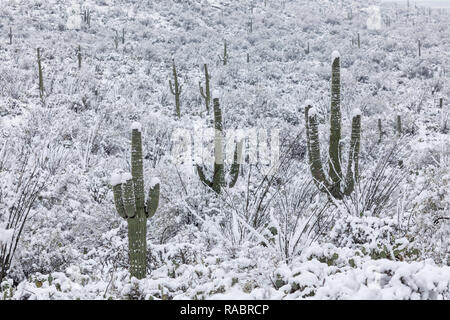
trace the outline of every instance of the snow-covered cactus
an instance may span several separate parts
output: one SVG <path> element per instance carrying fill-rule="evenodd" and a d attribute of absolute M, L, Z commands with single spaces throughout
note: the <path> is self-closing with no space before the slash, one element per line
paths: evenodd
<path fill-rule="evenodd" d="M 227 65 L 228 59 L 229 58 L 227 50 L 227 44 L 225 39 L 224 41 L 224 45 L 223 56 L 220 56 L 219 54 L 219 59 L 222 61 L 224 66 Z"/>
<path fill-rule="evenodd" d="M 379 138 L 378 143 L 381 143 L 383 134 L 382 127 L 382 123 L 380 118 L 378 118 L 378 126 Z"/>
<path fill-rule="evenodd" d="M 135 122 L 132 126 L 131 151 L 131 173 L 121 174 L 114 174 L 111 179 L 115 204 L 118 214 L 127 221 L 128 225 L 129 255 L 129 268 L 131 276 L 141 279 L 145 277 L 147 268 L 146 260 L 147 244 L 146 240 L 147 226 L 146 219 L 152 217 L 155 213 L 159 205 L 160 184 L 159 179 L 153 178 L 150 183 L 147 200 L 145 200 L 143 169 L 142 142 L 140 125 Z"/>
<path fill-rule="evenodd" d="M 200 81 L 199 83 L 199 87 L 201 96 L 202 96 L 205 101 L 206 111 L 207 109 L 207 111 L 209 115 L 211 100 L 210 81 L 210 76 L 208 72 L 207 65 L 205 64 L 204 63 L 205 82 L 205 90 L 202 86 Z"/>
<path fill-rule="evenodd" d="M 119 31 L 115 30 L 115 34 L 114 39 L 115 48 L 116 50 L 118 49 L 119 39 L 118 32 Z"/>
<path fill-rule="evenodd" d="M 332 63 L 331 98 L 330 137 L 328 156 L 328 176 L 326 176 L 321 161 L 317 114 L 316 109 L 312 107 L 311 103 L 307 102 L 305 110 L 307 145 L 310 169 L 315 182 L 321 191 L 325 192 L 334 198 L 339 200 L 349 195 L 353 192 L 355 183 L 358 179 L 358 168 L 360 144 L 361 114 L 359 109 L 355 110 L 352 120 L 352 127 L 350 144 L 346 175 L 344 179 L 341 167 L 341 122 L 340 99 L 340 58 L 338 52 L 333 52 Z"/>
<path fill-rule="evenodd" d="M 307 46 L 307 48 L 305 49 L 305 53 L 307 56 L 310 52 L 310 46 L 308 41 Z"/>
<path fill-rule="evenodd" d="M 40 48 L 37 48 L 37 59 L 38 67 L 39 85 L 39 90 L 40 98 L 43 99 L 44 97 L 44 91 L 43 74 L 42 69 L 40 52 Z"/>
<path fill-rule="evenodd" d="M 421 57 L 421 42 L 422 41 L 418 40 L 418 56 Z"/>
<path fill-rule="evenodd" d="M 207 179 L 201 166 L 197 164 L 197 171 L 201 182 L 214 190 L 217 194 L 221 194 L 221 189 L 225 184 L 224 168 L 223 149 L 223 135 L 222 112 L 220 108 L 219 99 L 214 97 L 213 101 L 214 111 L 214 125 L 215 129 L 214 146 L 214 156 L 215 156 L 213 176 L 211 180 Z M 232 188 L 237 181 L 239 173 L 242 154 L 243 140 L 240 140 L 236 145 L 233 160 L 230 171 L 230 180 L 229 187 Z"/>
<path fill-rule="evenodd" d="M 396 123 L 396 127 L 397 135 L 400 136 L 401 136 L 402 132 L 402 126 L 401 115 L 399 114 L 397 114 Z"/>
<path fill-rule="evenodd" d="M 79 44 L 78 49 L 77 55 L 78 61 L 78 68 L 81 69 L 82 61 L 81 51 L 81 47 Z"/>
<path fill-rule="evenodd" d="M 181 117 L 180 108 L 180 97 L 182 89 L 182 85 L 179 84 L 178 77 L 174 60 L 172 60 L 172 69 L 174 80 L 174 85 L 172 85 L 172 82 L 169 78 L 169 82 L 170 92 L 174 95 L 175 99 L 176 113 L 179 119 Z"/>
<path fill-rule="evenodd" d="M 12 45 L 12 40 L 13 36 L 12 32 L 12 28 L 10 26 L 9 35 L 8 33 L 9 39 L 9 44 Z"/>

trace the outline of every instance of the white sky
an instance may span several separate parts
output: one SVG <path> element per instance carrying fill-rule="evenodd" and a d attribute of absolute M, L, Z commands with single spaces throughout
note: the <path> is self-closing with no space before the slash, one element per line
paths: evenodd
<path fill-rule="evenodd" d="M 450 0 L 410 0 L 410 5 L 412 5 L 412 6 L 416 3 L 421 6 L 439 8 L 450 8 Z M 381 2 L 396 2 L 402 4 L 406 6 L 407 0 L 378 0 Z"/>

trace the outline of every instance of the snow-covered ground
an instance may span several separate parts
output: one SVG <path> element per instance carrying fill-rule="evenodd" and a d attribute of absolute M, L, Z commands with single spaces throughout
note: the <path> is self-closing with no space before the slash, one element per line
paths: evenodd
<path fill-rule="evenodd" d="M 328 0 L 255 1 L 209 0 L 103 0 L 75 1 L 13 0 L 0 2 L 0 299 L 448 299 L 450 295 L 450 173 L 449 158 L 450 44 L 450 12 L 443 0 L 391 4 L 384 1 Z M 360 175 L 353 194 L 338 201 L 320 191 L 312 179 L 308 162 L 304 108 L 311 104 L 310 115 L 317 119 L 322 162 L 326 171 L 329 134 L 331 62 L 340 57 L 343 168 L 347 169 L 352 118 L 361 115 Z M 147 220 L 147 276 L 139 281 L 129 275 L 127 222 L 116 212 L 112 188 L 130 171 L 131 128 L 142 132 L 145 190 L 160 184 L 160 201 L 155 215 Z M 208 113 L 198 85 L 205 86 L 204 63 L 208 66 L 213 98 L 220 98 L 224 132 L 262 134 L 253 148 L 249 139 L 235 187 L 224 186 L 220 196 L 201 182 L 192 161 L 203 157 L 207 179 L 213 178 L 213 143 L 207 151 L 197 153 L 196 139 L 207 128 L 213 128 L 213 112 Z M 179 118 L 168 82 L 174 82 L 172 64 L 174 60 L 181 88 Z M 266 139 L 272 156 L 277 154 L 282 164 L 274 174 L 272 157 L 262 158 Z M 43 94 L 40 90 L 37 47 L 42 67 Z M 228 64 L 223 64 L 224 40 L 227 44 Z M 230 163 L 225 163 L 226 180 L 230 181 Z M 234 150 L 234 141 L 225 147 L 230 157 Z M 180 145 L 192 153 L 180 158 Z M 401 122 L 401 134 L 397 132 L 398 118 Z M 90 12 L 89 24 L 82 15 Z"/>

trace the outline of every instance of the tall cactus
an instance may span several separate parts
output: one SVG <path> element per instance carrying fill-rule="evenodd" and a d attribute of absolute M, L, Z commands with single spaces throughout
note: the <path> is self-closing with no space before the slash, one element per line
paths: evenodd
<path fill-rule="evenodd" d="M 320 190 L 327 193 L 336 199 L 340 200 L 352 193 L 358 178 L 358 165 L 360 145 L 361 116 L 359 111 L 354 114 L 352 121 L 352 128 L 346 176 L 344 181 L 341 165 L 341 150 L 340 146 L 341 134 L 340 88 L 340 60 L 339 53 L 333 52 L 332 65 L 331 98 L 330 133 L 328 156 L 328 176 L 325 174 L 321 160 L 317 115 L 316 111 L 308 102 L 305 111 L 306 128 L 307 140 L 307 145 L 310 169 L 316 184 Z"/>
<path fill-rule="evenodd" d="M 44 91 L 43 74 L 42 69 L 40 52 L 40 48 L 37 48 L 37 57 L 38 67 L 39 85 L 39 90 L 40 98 L 43 99 L 44 97 Z"/>
<path fill-rule="evenodd" d="M 174 60 L 172 60 L 172 69 L 174 80 L 174 85 L 172 85 L 172 82 L 169 78 L 169 82 L 170 92 L 174 95 L 175 99 L 176 113 L 179 119 L 181 117 L 180 108 L 180 97 L 182 89 L 182 85 L 179 84 L 178 77 Z"/>
<path fill-rule="evenodd" d="M 201 96 L 202 96 L 205 101 L 206 111 L 207 109 L 207 111 L 209 115 L 211 100 L 210 81 L 210 76 L 208 72 L 207 65 L 205 64 L 204 63 L 205 82 L 205 90 L 202 86 L 200 81 L 199 83 L 199 87 Z"/>
<path fill-rule="evenodd" d="M 218 98 L 213 98 L 214 112 L 214 125 L 215 129 L 214 146 L 214 154 L 215 158 L 213 175 L 212 180 L 208 180 L 205 175 L 201 166 L 197 164 L 197 172 L 202 183 L 203 183 L 212 189 L 218 194 L 220 194 L 222 188 L 225 184 L 223 151 L 223 135 L 222 114 Z M 228 186 L 232 189 L 237 181 L 239 173 L 243 146 L 243 139 L 237 142 L 234 152 L 233 162 L 230 171 L 230 182 Z"/>
<path fill-rule="evenodd" d="M 155 213 L 159 204 L 160 184 L 158 178 L 153 178 L 150 184 L 147 200 L 145 202 L 143 168 L 142 142 L 140 126 L 137 122 L 132 125 L 131 152 L 131 173 L 113 175 L 111 181 L 116 209 L 119 215 L 127 221 L 128 225 L 129 255 L 129 270 L 131 276 L 140 279 L 146 277 L 147 265 L 146 259 L 147 245 L 146 237 L 147 229 L 146 219 L 152 217 Z"/>
<path fill-rule="evenodd" d="M 78 61 L 78 68 L 81 69 L 82 63 L 81 47 L 79 44 L 78 49 L 77 55 Z"/>
<path fill-rule="evenodd" d="M 224 45 L 223 56 L 220 56 L 219 54 L 219 59 L 222 61 L 224 66 L 227 65 L 228 59 L 229 58 L 227 50 L 227 43 L 225 39 L 224 41 Z"/>

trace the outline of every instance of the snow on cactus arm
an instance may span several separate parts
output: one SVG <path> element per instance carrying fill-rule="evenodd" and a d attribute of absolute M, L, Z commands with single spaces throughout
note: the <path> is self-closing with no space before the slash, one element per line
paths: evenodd
<path fill-rule="evenodd" d="M 113 190 L 114 204 L 115 202 L 116 209 L 120 217 L 121 217 L 125 219 L 127 218 L 123 202 L 122 187 L 123 179 L 123 175 L 122 175 L 118 173 L 114 173 L 111 177 L 110 182 L 112 186 Z"/>
<path fill-rule="evenodd" d="M 336 58 L 340 58 L 340 54 L 339 52 L 335 50 L 335 51 L 332 52 L 331 59 L 331 63 L 333 63 L 334 62 Z"/>
<path fill-rule="evenodd" d="M 140 123 L 138 122 L 133 122 L 131 126 L 131 130 L 138 130 L 140 132 L 142 131 L 142 127 Z"/>
<path fill-rule="evenodd" d="M 159 204 L 160 188 L 160 179 L 155 177 L 151 179 L 149 188 L 149 192 L 146 204 L 146 214 L 148 218 L 151 218 L 155 213 L 157 209 Z"/>

